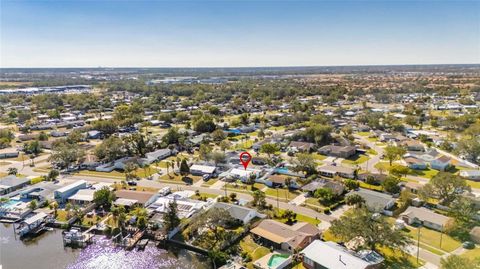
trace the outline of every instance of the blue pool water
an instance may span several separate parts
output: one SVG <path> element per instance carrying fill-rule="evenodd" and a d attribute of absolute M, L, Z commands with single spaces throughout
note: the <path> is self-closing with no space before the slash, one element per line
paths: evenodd
<path fill-rule="evenodd" d="M 241 134 L 241 131 L 238 129 L 228 129 L 227 132 L 237 134 Z"/>
<path fill-rule="evenodd" d="M 7 202 L 2 204 L 1 207 L 3 207 L 9 209 L 13 208 L 16 205 L 22 201 L 12 199 L 8 201 Z"/>
<path fill-rule="evenodd" d="M 288 168 L 281 167 L 279 168 L 275 168 L 275 172 L 281 174 L 289 174 L 290 172 Z"/>

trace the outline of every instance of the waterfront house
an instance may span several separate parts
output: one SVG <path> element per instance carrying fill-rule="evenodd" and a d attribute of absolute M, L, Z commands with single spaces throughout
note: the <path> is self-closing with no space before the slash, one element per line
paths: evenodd
<path fill-rule="evenodd" d="M 372 269 L 381 268 L 382 264 L 384 260 L 382 256 L 373 251 L 367 251 L 367 250 L 356 252 L 351 251 L 340 245 L 332 241 L 326 242 L 319 240 L 315 240 L 302 251 L 301 252 L 303 259 L 303 266 L 307 269 L 318 269 L 322 268 L 335 269 Z"/>
<path fill-rule="evenodd" d="M 286 251 L 293 253 L 295 251 L 301 250 L 314 240 L 319 238 L 320 232 L 314 225 L 303 222 L 298 222 L 292 226 L 270 219 L 266 219 L 261 222 L 254 228 L 250 231 L 255 241 L 259 242 L 263 245 Z"/>
<path fill-rule="evenodd" d="M 50 200 L 54 199 L 54 191 L 59 189 L 63 187 L 63 186 L 59 184 L 55 184 L 54 182 L 49 182 L 43 181 L 29 187 L 23 190 L 22 190 L 20 194 L 22 198 L 27 199 L 34 199 L 39 201 L 42 202 L 46 200 Z"/>
<path fill-rule="evenodd" d="M 67 201 L 69 197 L 73 196 L 78 190 L 85 189 L 87 188 L 87 182 L 84 180 L 79 180 L 60 188 L 54 191 L 54 197 L 59 203 L 63 203 Z"/>
<path fill-rule="evenodd" d="M 68 201 L 73 204 L 78 205 L 86 205 L 92 203 L 94 199 L 94 194 L 96 190 L 94 189 L 80 189 L 73 195 L 68 198 Z"/>
<path fill-rule="evenodd" d="M 30 179 L 18 177 L 14 175 L 9 175 L 0 179 L 0 194 L 3 195 L 10 193 L 14 191 L 22 188 L 26 186 L 30 183 Z"/>
<path fill-rule="evenodd" d="M 330 156 L 345 158 L 348 158 L 356 154 L 356 148 L 353 146 L 341 146 L 331 145 L 327 145 L 322 147 L 318 150 L 320 154 Z"/>
<path fill-rule="evenodd" d="M 148 209 L 157 213 L 164 214 L 168 213 L 170 203 L 176 202 L 177 206 L 177 215 L 180 219 L 193 217 L 192 216 L 203 209 L 205 209 L 208 203 L 206 202 L 195 200 L 188 198 L 194 193 L 190 191 L 179 191 L 166 196 L 155 196 L 154 202 L 148 205 Z"/>
<path fill-rule="evenodd" d="M 424 207 L 417 207 L 409 206 L 400 216 L 401 219 L 410 225 L 415 224 L 420 224 L 424 226 L 438 231 L 442 231 L 447 224 L 451 220 L 452 219 L 448 217 L 434 212 Z"/>
<path fill-rule="evenodd" d="M 347 196 L 354 195 L 352 194 L 357 194 L 363 198 L 368 209 L 373 212 L 385 213 L 395 205 L 395 199 L 391 196 L 387 194 L 365 189 L 360 188 L 359 190 L 348 193 Z"/>

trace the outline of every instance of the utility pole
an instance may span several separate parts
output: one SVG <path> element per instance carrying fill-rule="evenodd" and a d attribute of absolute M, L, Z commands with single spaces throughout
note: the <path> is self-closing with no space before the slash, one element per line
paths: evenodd
<path fill-rule="evenodd" d="M 277 195 L 277 209 L 279 209 L 279 194 L 278 187 L 276 187 Z"/>
<path fill-rule="evenodd" d="M 440 236 L 440 250 L 442 245 L 443 231 L 443 225 L 442 225 L 440 233 L 441 233 Z"/>
<path fill-rule="evenodd" d="M 417 244 L 417 265 L 419 262 L 419 246 L 420 232 L 421 226 L 419 226 L 418 229 Z"/>
<path fill-rule="evenodd" d="M 227 196 L 227 186 L 228 182 L 225 182 L 224 186 L 225 196 L 226 198 Z"/>

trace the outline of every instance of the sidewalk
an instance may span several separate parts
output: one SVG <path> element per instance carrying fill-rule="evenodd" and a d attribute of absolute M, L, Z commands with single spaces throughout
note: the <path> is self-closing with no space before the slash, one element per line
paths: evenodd
<path fill-rule="evenodd" d="M 290 201 L 289 203 L 295 205 L 300 205 L 304 203 L 306 199 L 305 194 L 300 194 L 302 195 L 299 195 Z"/>

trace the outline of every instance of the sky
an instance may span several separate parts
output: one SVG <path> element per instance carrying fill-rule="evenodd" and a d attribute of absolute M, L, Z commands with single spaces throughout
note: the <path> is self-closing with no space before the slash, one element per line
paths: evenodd
<path fill-rule="evenodd" d="M 200 1 L 82 0 L 0 0 L 0 67 L 219 67 L 373 65 L 408 64 L 447 64 L 480 63 L 480 1 L 446 1 L 438 0 L 416 1 L 313 1 L 258 1 L 250 0 Z"/>

